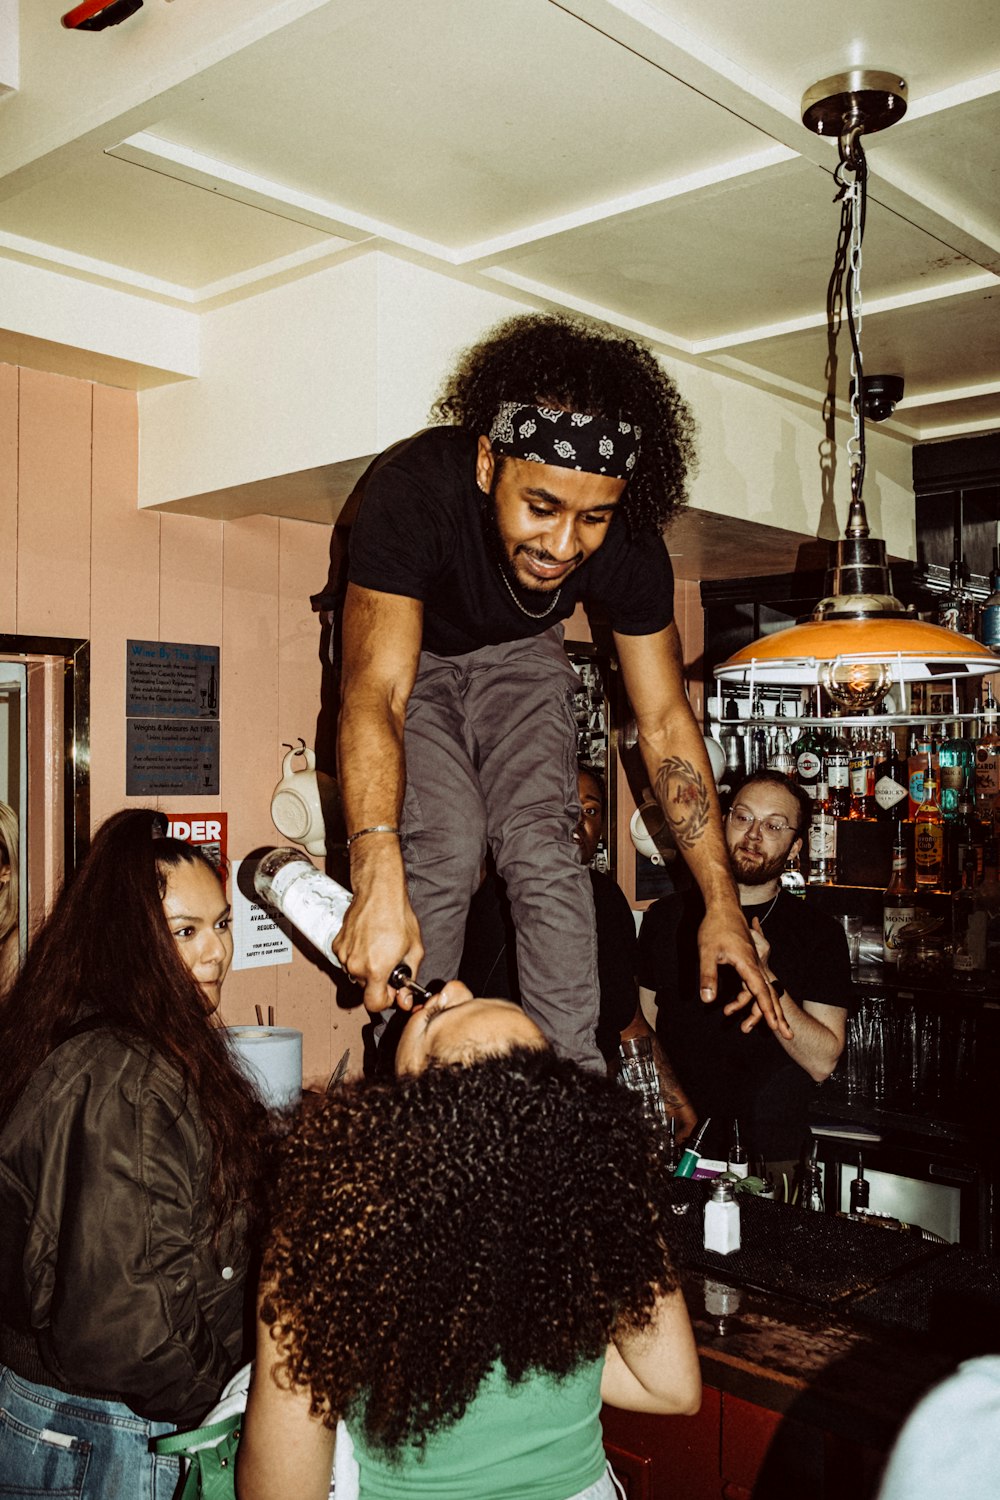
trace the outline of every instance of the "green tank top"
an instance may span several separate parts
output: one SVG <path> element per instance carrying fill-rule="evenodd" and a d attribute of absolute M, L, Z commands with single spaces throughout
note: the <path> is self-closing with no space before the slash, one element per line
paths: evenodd
<path fill-rule="evenodd" d="M 535 1372 L 518 1385 L 510 1384 L 501 1365 L 495 1365 L 484 1379 L 476 1395 L 459 1421 L 429 1437 L 422 1453 L 406 1447 L 394 1463 L 366 1445 L 359 1424 L 348 1422 L 359 1466 L 361 1500 L 533 1500 L 566 1500 L 596 1483 L 606 1469 L 600 1421 L 602 1359 L 584 1365 L 563 1380 Z"/>

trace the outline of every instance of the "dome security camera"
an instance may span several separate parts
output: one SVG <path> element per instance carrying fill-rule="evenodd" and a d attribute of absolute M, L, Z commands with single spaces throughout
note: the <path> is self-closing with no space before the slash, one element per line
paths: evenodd
<path fill-rule="evenodd" d="M 864 408 L 865 416 L 870 420 L 877 423 L 888 419 L 903 396 L 904 390 L 904 377 L 895 375 L 872 375 L 863 377 Z M 852 380 L 850 390 L 852 402 L 854 395 L 854 384 Z"/>
<path fill-rule="evenodd" d="M 123 22 L 142 8 L 143 0 L 84 0 L 62 16 L 62 26 L 67 29 L 79 29 L 91 31 L 99 31 Z"/>

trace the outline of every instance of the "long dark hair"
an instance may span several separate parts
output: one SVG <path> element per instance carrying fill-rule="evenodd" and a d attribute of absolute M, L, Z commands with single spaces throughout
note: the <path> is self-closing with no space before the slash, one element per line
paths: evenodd
<path fill-rule="evenodd" d="M 296 1126 L 281 1146 L 273 1240 L 265 1260 L 261 1318 L 276 1337 L 285 1378 L 310 1390 L 312 1412 L 329 1425 L 351 1411 L 371 1443 L 392 1451 L 460 1418 L 491 1366 L 499 1362 L 513 1383 L 535 1370 L 561 1376 L 602 1355 L 612 1332 L 647 1327 L 656 1296 L 677 1286 L 666 1243 L 662 1154 L 633 1094 L 542 1049 L 521 1048 L 467 1065 L 438 1065 L 398 1081 L 354 1084 L 303 1106 Z"/>
<path fill-rule="evenodd" d="M 233 1063 L 224 1031 L 209 1023 L 202 990 L 180 957 L 161 906 L 169 870 L 183 864 L 204 864 L 218 879 L 218 873 L 198 849 L 181 841 L 158 836 L 163 816 L 149 808 L 117 812 L 101 826 L 78 873 L 65 885 L 48 920 L 33 939 L 21 974 L 0 1005 L 0 1126 L 6 1120 L 34 1072 L 78 1018 L 94 1012 L 129 1038 L 139 1038 L 176 1067 L 196 1104 L 214 1145 L 211 1190 L 217 1223 L 237 1205 L 252 1211 L 266 1130 L 266 1114 L 249 1084 Z"/>
<path fill-rule="evenodd" d="M 435 417 L 462 427 L 475 436 L 488 434 L 501 401 L 557 405 L 569 410 L 638 423 L 642 427 L 641 454 L 637 470 L 627 485 L 619 506 L 632 532 L 661 529 L 685 501 L 687 473 L 695 466 L 694 421 L 687 403 L 648 347 L 621 334 L 566 316 L 528 313 L 505 320 L 463 354 L 434 407 Z"/>

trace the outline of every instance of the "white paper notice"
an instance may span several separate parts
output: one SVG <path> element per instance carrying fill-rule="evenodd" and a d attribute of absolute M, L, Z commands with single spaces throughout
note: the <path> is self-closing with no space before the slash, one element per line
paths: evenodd
<path fill-rule="evenodd" d="M 239 969 L 291 963 L 293 954 L 292 943 L 263 909 L 245 897 L 238 885 L 240 861 L 233 861 L 231 882 L 234 949 L 232 968 Z"/>

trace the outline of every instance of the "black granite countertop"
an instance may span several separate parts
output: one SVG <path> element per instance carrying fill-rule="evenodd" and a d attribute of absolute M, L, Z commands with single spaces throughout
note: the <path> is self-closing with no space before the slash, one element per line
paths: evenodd
<path fill-rule="evenodd" d="M 708 1186 L 699 1180 L 671 1182 L 673 1239 L 707 1384 L 767 1408 L 884 1450 L 920 1396 L 970 1354 L 1000 1350 L 1000 1262 L 911 1235 L 834 1216 L 812 1214 L 764 1200 L 741 1199 L 741 1250 L 726 1257 L 703 1250 L 702 1215 Z"/>

